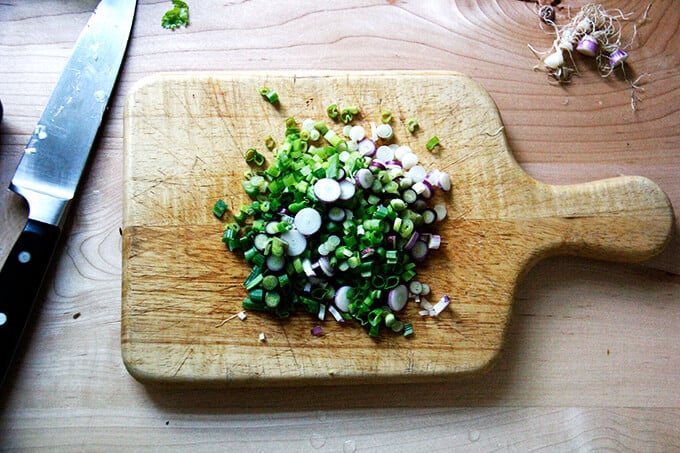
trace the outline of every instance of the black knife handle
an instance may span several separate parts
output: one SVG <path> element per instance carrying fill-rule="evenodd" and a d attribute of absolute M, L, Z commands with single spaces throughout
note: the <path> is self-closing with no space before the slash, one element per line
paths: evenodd
<path fill-rule="evenodd" d="M 39 292 L 44 278 L 46 274 L 61 232 L 59 227 L 29 219 L 26 225 L 12 249 L 0 273 L 0 387 L 3 382 L 10 367 Z"/>

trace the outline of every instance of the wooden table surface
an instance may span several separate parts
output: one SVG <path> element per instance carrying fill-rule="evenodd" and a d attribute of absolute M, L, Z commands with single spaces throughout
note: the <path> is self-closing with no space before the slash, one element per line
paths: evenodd
<path fill-rule="evenodd" d="M 640 83 L 638 107 L 633 112 L 629 84 L 619 77 L 602 78 L 584 61 L 579 75 L 567 86 L 552 85 L 545 74 L 532 68 L 539 62 L 526 45 L 547 50 L 553 37 L 539 27 L 536 3 L 514 0 L 481 2 L 456 0 L 219 1 L 190 1 L 191 26 L 172 32 L 161 28 L 160 19 L 170 1 L 140 0 L 126 61 L 102 136 L 83 183 L 17 362 L 0 393 L 0 450 L 156 450 L 160 448 L 197 451 L 397 451 L 584 450 L 677 451 L 680 447 L 680 245 L 677 232 L 665 253 L 643 264 L 614 264 L 571 258 L 551 258 L 533 267 L 520 286 L 502 359 L 493 370 L 476 379 L 438 384 L 373 385 L 244 390 L 143 387 L 125 371 L 120 352 L 123 104 L 133 84 L 148 75 L 167 71 L 357 69 L 437 69 L 461 71 L 480 82 L 497 102 L 511 148 L 522 167 L 533 177 L 552 184 L 576 183 L 624 174 L 649 176 L 667 193 L 676 210 L 680 205 L 680 13 L 677 0 L 656 0 L 631 42 L 633 23 L 643 15 L 648 1 L 604 1 L 604 6 L 634 13 L 624 30 L 631 43 L 629 63 Z M 7 187 L 26 143 L 71 49 L 97 1 L 44 1 L 12 0 L 0 4 L 0 98 L 6 111 L 0 127 L 0 185 Z M 0 191 L 0 262 L 5 259 L 26 218 L 26 208 L 18 197 L 6 190 Z M 575 10 L 585 2 L 564 0 L 558 19 L 564 21 L 568 6 Z"/>

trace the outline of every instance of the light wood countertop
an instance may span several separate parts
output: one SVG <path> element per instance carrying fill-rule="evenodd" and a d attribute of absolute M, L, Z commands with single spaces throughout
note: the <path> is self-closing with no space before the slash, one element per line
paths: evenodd
<path fill-rule="evenodd" d="M 667 250 L 647 263 L 618 264 L 571 258 L 553 258 L 536 264 L 520 284 L 503 355 L 496 367 L 477 379 L 443 383 L 229 390 L 143 387 L 126 372 L 120 352 L 123 104 L 133 85 L 147 75 L 168 71 L 429 69 L 459 71 L 482 83 L 497 104 L 516 160 L 532 177 L 551 184 L 577 183 L 621 175 L 643 175 L 655 181 L 668 195 L 677 213 L 680 202 L 680 13 L 676 0 L 655 0 L 630 49 L 629 67 L 640 77 L 636 112 L 631 107 L 630 83 L 618 77 L 603 78 L 581 60 L 580 73 L 569 85 L 557 86 L 533 67 L 539 62 L 526 45 L 547 50 L 554 38 L 539 26 L 535 3 L 515 0 L 480 2 L 452 0 L 226 1 L 190 0 L 191 26 L 172 32 L 161 28 L 160 19 L 171 1 L 140 0 L 128 52 L 98 147 L 94 153 L 15 366 L 0 393 L 0 450 L 133 451 L 145 450 L 236 451 L 501 451 L 554 450 L 677 451 L 680 447 L 680 245 L 677 232 Z M 0 4 L 0 96 L 5 110 L 0 129 L 0 186 L 7 186 L 40 113 L 96 1 L 9 1 Z M 26 218 L 26 209 L 19 197 L 0 189 L 0 261 L 4 261 Z M 602 4 L 632 14 L 627 34 L 650 2 L 634 0 Z M 565 0 L 559 18 L 586 2 Z"/>

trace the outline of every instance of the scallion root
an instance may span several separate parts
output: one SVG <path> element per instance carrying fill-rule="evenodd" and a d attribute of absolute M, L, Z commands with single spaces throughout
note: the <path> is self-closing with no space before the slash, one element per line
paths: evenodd
<path fill-rule="evenodd" d="M 595 58 L 600 75 L 607 76 L 625 61 L 627 55 L 622 44 L 622 22 L 629 20 L 630 16 L 618 10 L 609 13 L 601 4 L 586 4 L 566 25 L 560 26 L 551 21 L 556 36 L 552 48 L 543 55 L 534 50 L 534 54 L 542 56 L 544 68 L 552 77 L 561 82 L 567 82 L 573 74 L 577 72 L 573 56 L 574 51 Z M 649 13 L 647 9 L 645 16 Z"/>
<path fill-rule="evenodd" d="M 648 21 L 651 4 L 645 9 L 642 17 L 638 22 L 633 24 L 633 35 L 630 43 L 624 44 L 622 38 L 623 25 L 632 19 L 632 14 L 626 14 L 618 9 L 607 11 L 601 4 L 594 3 L 583 6 L 570 20 L 567 24 L 560 26 L 556 24 L 554 20 L 544 21 L 548 25 L 552 26 L 556 37 L 551 48 L 543 53 L 529 45 L 530 50 L 543 62 L 534 68 L 547 72 L 552 80 L 559 84 L 569 83 L 573 75 L 578 73 L 574 52 L 594 59 L 595 65 L 600 75 L 605 78 L 611 76 L 615 71 L 620 70 L 626 80 L 630 81 L 631 93 L 631 107 L 636 111 L 636 103 L 639 98 L 636 92 L 640 88 L 638 84 L 639 78 L 633 82 L 629 80 L 625 70 L 626 62 L 628 55 L 627 51 L 632 45 L 637 35 L 637 27 Z M 539 11 L 542 18 L 546 11 Z"/>

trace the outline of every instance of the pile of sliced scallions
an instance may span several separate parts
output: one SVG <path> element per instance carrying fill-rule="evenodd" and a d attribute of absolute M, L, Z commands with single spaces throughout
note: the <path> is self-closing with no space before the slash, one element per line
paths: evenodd
<path fill-rule="evenodd" d="M 429 295 L 429 286 L 416 280 L 417 265 L 426 258 L 430 250 L 439 248 L 442 239 L 432 231 L 432 225 L 446 217 L 445 205 L 430 202 L 435 190 L 451 190 L 450 175 L 437 170 L 426 170 L 410 147 L 394 144 L 390 126 L 382 123 L 379 130 L 373 122 L 369 133 L 360 125 L 347 125 L 339 135 L 321 121 L 306 120 L 300 124 L 290 117 L 286 122 L 285 139 L 276 147 L 272 142 L 273 159 L 268 167 L 258 165 L 246 173 L 242 186 L 253 202 L 233 212 L 233 219 L 225 227 L 222 239 L 230 251 L 240 252 L 252 268 L 244 283 L 248 295 L 243 302 L 244 309 L 268 311 L 285 318 L 302 309 L 324 320 L 328 313 L 339 322 L 355 319 L 365 326 L 371 336 L 378 336 L 381 325 L 407 336 L 413 334 L 412 323 L 398 318 L 409 299 Z M 219 207 L 213 211 L 220 218 L 225 212 L 225 204 L 218 202 Z"/>

